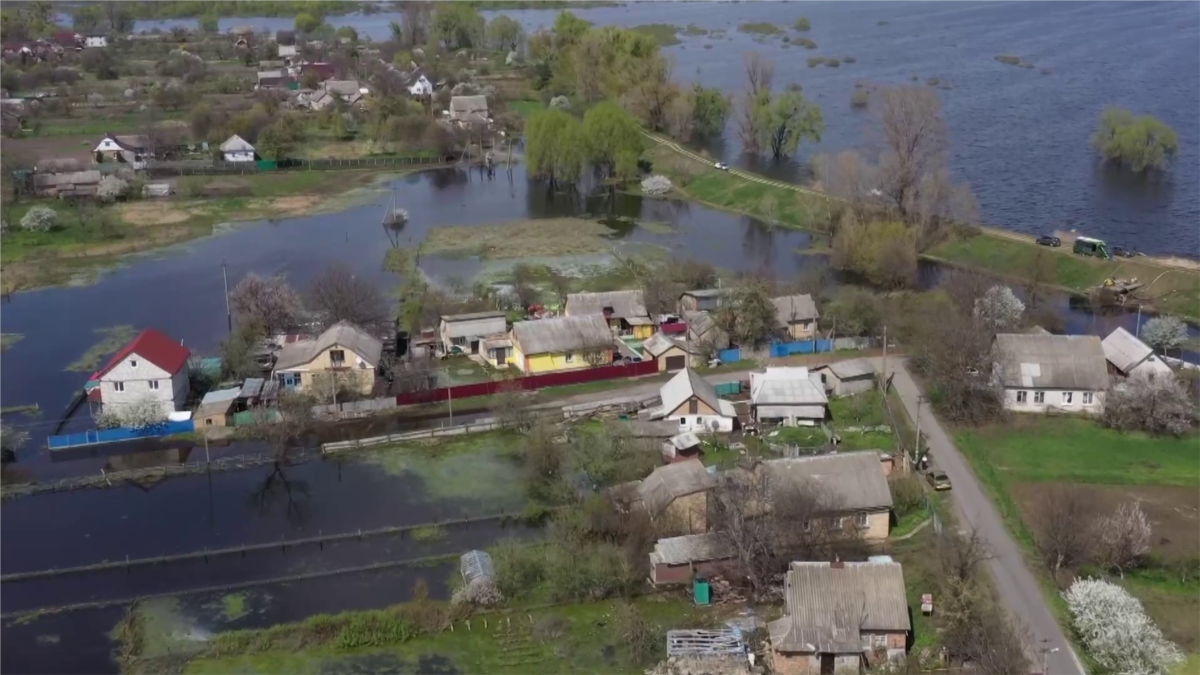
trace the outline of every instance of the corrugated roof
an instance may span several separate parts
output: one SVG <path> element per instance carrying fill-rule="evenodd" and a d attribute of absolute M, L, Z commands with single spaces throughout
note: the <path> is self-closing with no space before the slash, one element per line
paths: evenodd
<path fill-rule="evenodd" d="M 698 459 L 690 459 L 658 467 L 638 486 L 637 493 L 651 517 L 656 517 L 662 514 L 675 499 L 716 487 L 716 478 L 710 474 Z"/>
<path fill-rule="evenodd" d="M 650 554 L 651 564 L 662 564 L 675 565 L 725 559 L 734 556 L 733 546 L 724 533 L 711 532 L 703 534 L 695 534 L 661 539 L 656 542 L 653 552 Z"/>
<path fill-rule="evenodd" d="M 1108 379 L 1105 356 L 1100 338 L 1093 336 L 1078 336 L 1015 334 L 998 334 L 995 339 L 993 353 L 997 374 L 1003 386 L 1009 388 L 1044 388 L 1099 391 L 1108 388 Z"/>
<path fill-rule="evenodd" d="M 351 97 L 360 93 L 362 86 L 359 80 L 327 80 L 323 86 L 326 92 L 345 97 Z"/>
<path fill-rule="evenodd" d="M 773 649 L 788 652 L 843 653 L 861 653 L 861 631 L 911 631 L 901 564 L 893 562 L 849 562 L 833 564 L 826 562 L 792 562 L 785 580 L 786 616 L 768 624 Z"/>
<path fill-rule="evenodd" d="M 241 389 L 240 387 L 235 387 L 231 388 L 218 390 L 211 390 L 205 394 L 201 401 L 201 405 L 213 404 L 225 401 L 232 401 L 236 399 Z"/>
<path fill-rule="evenodd" d="M 568 294 L 566 305 L 566 314 L 571 316 L 591 314 L 603 314 L 604 308 L 608 307 L 612 308 L 612 317 L 616 318 L 639 317 L 648 317 L 648 312 L 646 308 L 641 290 L 622 290 L 609 292 Z"/>
<path fill-rule="evenodd" d="M 866 359 L 859 358 L 850 360 L 837 362 L 829 364 L 828 367 L 839 379 L 846 379 L 875 374 L 874 366 Z"/>
<path fill-rule="evenodd" d="M 723 291 L 721 289 L 713 288 L 708 289 L 699 289 L 686 291 L 681 295 L 688 295 L 700 298 L 711 298 L 720 297 Z"/>
<path fill-rule="evenodd" d="M 614 338 L 610 329 L 602 316 L 596 315 L 568 316 L 518 322 L 513 325 L 513 338 L 523 354 L 528 355 L 573 351 L 586 351 L 612 348 Z"/>
<path fill-rule="evenodd" d="M 890 509 L 894 503 L 881 465 L 879 452 L 870 450 L 835 454 L 766 460 L 759 465 L 759 469 L 766 472 L 767 486 L 772 489 L 804 485 L 820 490 L 829 501 L 826 506 L 837 512 Z"/>
<path fill-rule="evenodd" d="M 674 446 L 678 450 L 682 450 L 700 445 L 701 442 L 699 438 L 694 432 L 690 431 L 678 434 L 670 438 L 667 442 Z"/>
<path fill-rule="evenodd" d="M 769 367 L 762 373 L 750 372 L 751 396 L 752 404 L 756 406 L 771 405 L 827 405 L 828 399 L 824 391 L 811 380 L 807 367 Z"/>
<path fill-rule="evenodd" d="M 660 390 L 663 413 L 669 413 L 673 411 L 693 396 L 702 401 L 712 409 L 722 416 L 730 417 L 737 416 L 731 402 L 720 399 L 716 392 L 715 387 L 689 367 L 681 371 L 665 384 Z"/>
<path fill-rule="evenodd" d="M 247 378 L 243 383 L 238 395 L 239 398 L 254 398 L 259 396 L 263 388 L 265 381 L 263 378 Z"/>
<path fill-rule="evenodd" d="M 508 315 L 503 311 L 484 311 L 480 312 L 468 313 L 445 315 L 441 315 L 441 319 L 449 323 L 460 321 L 474 320 L 488 318 L 504 318 Z"/>
<path fill-rule="evenodd" d="M 790 322 L 812 320 L 818 319 L 820 315 L 811 296 L 807 294 L 773 298 L 771 302 L 775 306 L 777 320 L 781 326 L 787 326 Z"/>
<path fill-rule="evenodd" d="M 1122 327 L 1119 327 L 1102 340 L 1102 348 L 1106 359 L 1122 372 L 1127 374 L 1136 366 L 1153 354 L 1153 350 L 1146 344 Z"/>
<path fill-rule="evenodd" d="M 94 373 L 91 379 L 99 379 L 131 354 L 135 354 L 172 375 L 176 373 L 185 365 L 191 351 L 159 331 L 151 328 L 143 331 L 119 351 L 99 370 Z"/>
<path fill-rule="evenodd" d="M 362 329 L 348 322 L 342 321 L 332 326 L 320 335 L 317 339 L 286 344 L 281 349 L 275 367 L 277 371 L 304 365 L 312 361 L 316 356 L 332 346 L 337 345 L 351 350 L 371 367 L 378 365 L 382 351 L 382 343 Z"/>

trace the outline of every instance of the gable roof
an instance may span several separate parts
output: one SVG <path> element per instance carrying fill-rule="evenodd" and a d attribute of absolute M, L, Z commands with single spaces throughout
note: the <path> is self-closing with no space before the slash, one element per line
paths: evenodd
<path fill-rule="evenodd" d="M 789 652 L 841 653 L 861 653 L 860 635 L 862 631 L 907 631 L 911 630 L 901 564 L 893 562 L 848 562 L 833 564 L 826 562 L 792 562 L 786 577 L 784 590 L 787 615 L 768 625 L 773 650 Z"/>
<path fill-rule="evenodd" d="M 686 351 L 686 348 L 676 340 L 661 333 L 656 333 L 641 343 L 642 350 L 654 358 L 657 358 L 668 351 L 673 348 L 678 348 Z"/>
<path fill-rule="evenodd" d="M 642 290 L 625 290 L 621 291 L 590 293 L 576 293 L 567 295 L 566 310 L 567 315 L 602 314 L 605 307 L 612 307 L 612 317 L 620 318 L 635 317 L 648 317 L 648 313 L 644 302 Z"/>
<path fill-rule="evenodd" d="M 807 484 L 826 493 L 830 501 L 829 506 L 836 512 L 889 509 L 894 505 L 887 480 L 882 469 L 879 452 L 868 450 L 861 451 L 793 458 L 782 458 L 763 461 L 757 469 L 766 472 L 768 489 L 798 484 Z"/>
<path fill-rule="evenodd" d="M 1105 355 L 1100 338 L 1095 336 L 1024 334 L 997 334 L 992 348 L 996 374 L 1002 386 L 1009 388 L 1049 388 L 1069 390 L 1104 390 L 1109 386 Z"/>
<path fill-rule="evenodd" d="M 651 474 L 638 485 L 637 493 L 648 513 L 653 517 L 659 516 L 678 498 L 714 488 L 717 483 L 715 476 L 709 473 L 699 459 L 692 459 L 657 467 Z"/>
<path fill-rule="evenodd" d="M 506 317 L 507 313 L 503 311 L 484 311 L 479 312 L 456 314 L 447 314 L 441 315 L 441 320 L 449 323 L 461 321 L 466 321 L 490 318 Z"/>
<path fill-rule="evenodd" d="M 861 358 L 832 363 L 825 366 L 830 370 L 841 380 L 870 375 L 873 376 L 875 372 L 874 368 L 868 360 Z"/>
<path fill-rule="evenodd" d="M 708 312 L 702 311 L 685 311 L 683 314 L 684 319 L 692 333 L 699 337 L 706 335 L 710 330 L 719 329 L 714 319 Z"/>
<path fill-rule="evenodd" d="M 235 133 L 229 137 L 219 148 L 223 152 L 255 152 L 255 147 Z"/>
<path fill-rule="evenodd" d="M 1123 373 L 1127 373 L 1154 353 L 1153 350 L 1146 344 L 1122 327 L 1119 327 L 1102 340 L 1101 344 L 1105 357 L 1112 365 Z"/>
<path fill-rule="evenodd" d="M 775 308 L 777 320 L 781 326 L 786 326 L 791 322 L 813 320 L 818 319 L 820 315 L 811 296 L 807 294 L 776 297 L 771 300 Z"/>
<path fill-rule="evenodd" d="M 351 97 L 360 93 L 362 86 L 359 80 L 331 80 L 324 81 L 324 88 L 327 92 L 344 97 Z"/>
<path fill-rule="evenodd" d="M 136 355 L 173 376 L 185 365 L 191 351 L 156 329 L 150 328 L 143 331 L 121 349 L 99 370 L 94 373 L 91 379 L 95 380 L 101 378 L 130 355 Z"/>
<path fill-rule="evenodd" d="M 527 355 L 611 348 L 614 338 L 610 329 L 601 315 L 585 315 L 583 316 L 568 316 L 518 322 L 513 325 L 513 337 L 523 354 Z"/>
<path fill-rule="evenodd" d="M 751 398 L 753 405 L 826 405 L 829 401 L 823 389 L 810 379 L 808 368 L 803 367 L 767 367 L 763 373 L 750 372 Z"/>
<path fill-rule="evenodd" d="M 280 352 L 275 367 L 276 371 L 301 366 L 311 362 L 317 355 L 335 345 L 349 349 L 371 366 L 378 366 L 382 352 L 382 342 L 362 329 L 346 321 L 342 321 L 332 326 L 315 339 L 285 344 Z"/>
<path fill-rule="evenodd" d="M 486 114 L 488 110 L 487 100 L 485 95 L 473 95 L 469 96 L 452 96 L 449 105 L 449 111 L 452 116 L 463 116 L 469 113 L 482 113 Z"/>
<path fill-rule="evenodd" d="M 733 556 L 735 552 L 732 544 L 724 533 L 711 532 L 702 534 L 694 534 L 661 539 L 657 541 L 650 556 L 651 564 L 661 564 L 676 565 L 725 559 Z"/>
<path fill-rule="evenodd" d="M 678 373 L 661 388 L 662 412 L 668 414 L 694 396 L 722 416 L 729 417 L 736 417 L 736 412 L 732 403 L 719 398 L 714 386 L 689 367 Z"/>
<path fill-rule="evenodd" d="M 207 417 L 226 414 L 237 399 L 242 388 L 236 387 L 222 390 L 212 390 L 205 394 L 193 416 L 194 419 L 201 419 Z"/>
<path fill-rule="evenodd" d="M 105 140 L 110 140 L 123 150 L 130 151 L 135 151 L 142 150 L 148 147 L 149 143 L 146 137 L 134 135 L 118 135 L 106 134 L 101 143 Z"/>

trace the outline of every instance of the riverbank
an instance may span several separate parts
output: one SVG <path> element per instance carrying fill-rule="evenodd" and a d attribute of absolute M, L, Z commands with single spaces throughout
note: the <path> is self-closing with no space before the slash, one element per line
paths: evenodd
<path fill-rule="evenodd" d="M 347 170 L 338 172 L 335 180 L 326 171 L 264 173 L 233 177 L 197 176 L 179 178 L 174 188 L 179 197 L 163 201 L 140 200 L 89 208 L 54 199 L 29 200 L 6 206 L 5 220 L 13 226 L 34 206 L 46 206 L 57 212 L 57 224 L 48 232 L 11 231 L 4 234 L 0 260 L 4 268 L 3 289 L 5 293 L 57 285 L 85 283 L 104 269 L 117 265 L 123 256 L 146 252 L 218 233 L 224 225 L 241 222 L 312 215 L 341 211 L 365 200 L 385 182 L 410 171 Z"/>

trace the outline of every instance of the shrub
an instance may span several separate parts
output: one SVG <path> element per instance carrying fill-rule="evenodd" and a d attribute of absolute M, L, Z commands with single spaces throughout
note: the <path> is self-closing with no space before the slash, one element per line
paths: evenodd
<path fill-rule="evenodd" d="M 975 301 L 974 310 L 974 315 L 989 330 L 995 333 L 1011 331 L 1020 325 L 1025 308 L 1024 304 L 1013 292 L 1008 286 L 997 285 L 989 288 L 983 295 Z"/>
<path fill-rule="evenodd" d="M 57 212 L 50 208 L 45 206 L 38 205 L 33 207 L 22 217 L 20 222 L 22 229 L 29 231 L 40 232 L 46 232 L 53 228 L 57 222 L 58 216 Z"/>
<path fill-rule="evenodd" d="M 808 49 L 816 49 L 818 46 L 816 42 L 806 37 L 796 39 L 796 43 Z"/>
<path fill-rule="evenodd" d="M 857 59 L 853 56 L 847 56 L 842 59 L 842 63 L 852 64 L 856 63 Z"/>
<path fill-rule="evenodd" d="M 1090 654 L 1100 665 L 1111 672 L 1143 674 L 1148 675 L 1166 673 L 1174 666 L 1183 662 L 1184 658 L 1178 647 L 1166 639 L 1146 614 L 1140 602 L 1118 585 L 1098 579 L 1078 579 L 1062 595 L 1072 616 L 1074 628 Z"/>
<path fill-rule="evenodd" d="M 840 67 L 841 63 L 838 59 L 829 59 L 825 61 L 825 66 L 834 68 Z"/>
<path fill-rule="evenodd" d="M 852 107 L 859 108 L 866 108 L 869 102 L 869 91 L 865 89 L 857 89 L 852 94 L 850 99 Z"/>
<path fill-rule="evenodd" d="M 1150 549 L 1152 530 L 1149 520 L 1138 501 L 1131 501 L 1120 505 L 1112 515 L 1098 520 L 1095 526 L 1096 549 L 1098 562 L 1111 569 L 1115 569 L 1123 576 L 1125 570 L 1139 565 Z"/>
<path fill-rule="evenodd" d="M 1181 435 L 1190 429 L 1192 418 L 1192 401 L 1186 389 L 1169 374 L 1151 377 L 1136 376 L 1115 386 L 1108 391 L 1104 406 L 1103 423 L 1109 427 L 1123 431 L 1139 430 L 1154 434 L 1168 435 Z"/>
<path fill-rule="evenodd" d="M 611 617 L 611 626 L 614 642 L 625 646 L 628 651 L 631 666 L 639 666 L 656 660 L 663 645 L 663 632 L 644 616 L 632 602 L 624 601 L 614 607 Z"/>
<path fill-rule="evenodd" d="M 1105 160 L 1125 166 L 1136 172 L 1142 172 L 1149 168 L 1162 169 L 1166 167 L 1169 158 L 1177 152 L 1178 144 L 1176 133 L 1167 125 L 1150 115 L 1136 116 L 1128 110 L 1110 106 L 1103 110 L 1096 130 L 1091 139 L 1091 143 L 1101 154 Z"/>
<path fill-rule="evenodd" d="M 498 591 L 504 598 L 513 599 L 525 596 L 544 578 L 546 564 L 544 551 L 512 540 L 505 540 L 488 551 L 492 557 L 495 572 L 494 583 Z"/>
<path fill-rule="evenodd" d="M 809 57 L 807 60 L 808 67 L 813 68 L 824 63 L 827 60 L 823 57 Z"/>
<path fill-rule="evenodd" d="M 623 593 L 635 583 L 638 575 L 628 564 L 620 548 L 612 544 L 594 543 L 582 546 L 556 547 L 546 552 L 546 584 L 552 600 L 557 602 L 570 601 L 594 601 Z"/>
<path fill-rule="evenodd" d="M 110 203 L 114 201 L 118 198 L 125 195 L 129 187 L 127 182 L 116 176 L 110 175 L 101 179 L 97 189 L 97 197 L 103 201 Z"/>
<path fill-rule="evenodd" d="M 465 585 L 461 586 L 453 592 L 451 600 L 452 604 L 465 604 L 477 607 L 490 607 L 503 603 L 503 597 L 492 579 L 478 578 Z"/>
<path fill-rule="evenodd" d="M 665 177 L 660 175 L 653 175 L 641 181 L 641 187 L 644 194 L 653 195 L 662 195 L 668 193 L 672 188 L 671 181 Z"/>
<path fill-rule="evenodd" d="M 897 517 L 902 517 L 924 507 L 925 495 L 918 479 L 910 475 L 895 475 L 889 479 L 889 487 L 893 500 L 893 507 Z"/>
<path fill-rule="evenodd" d="M 794 29 L 798 31 L 807 31 L 811 29 L 811 24 L 810 20 L 806 17 L 802 16 L 796 20 L 794 25 Z"/>
<path fill-rule="evenodd" d="M 999 62 L 1010 65 L 1019 65 L 1021 61 L 1020 57 L 1013 55 L 998 55 L 993 58 Z"/>

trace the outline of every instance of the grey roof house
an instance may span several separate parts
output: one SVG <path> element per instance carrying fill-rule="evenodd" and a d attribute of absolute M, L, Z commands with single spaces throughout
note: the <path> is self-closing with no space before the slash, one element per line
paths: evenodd
<path fill-rule="evenodd" d="M 438 331 L 442 353 L 450 353 L 456 345 L 463 351 L 470 353 L 479 353 L 483 338 L 494 336 L 503 337 L 507 329 L 506 313 L 502 311 L 486 311 L 480 312 L 449 315 L 442 315 Z"/>
<path fill-rule="evenodd" d="M 1119 327 L 1102 340 L 1102 348 L 1112 373 L 1128 377 L 1139 376 L 1173 376 L 1173 370 L 1154 354 L 1150 347 L 1122 327 Z"/>
<path fill-rule="evenodd" d="M 1109 385 L 1107 362 L 1100 338 L 1095 336 L 1036 334 L 998 334 L 993 343 L 993 379 L 1004 391 L 1005 409 L 1022 412 L 1045 412 L 1051 409 L 1062 411 L 1095 414 L 1102 412 L 1104 395 Z"/>
<path fill-rule="evenodd" d="M 608 322 L 614 333 L 649 338 L 653 328 L 653 323 L 648 314 L 641 290 L 625 290 L 621 291 L 590 293 L 576 293 L 568 295 L 564 312 L 567 316 L 600 315 Z"/>
<path fill-rule="evenodd" d="M 759 423 L 780 424 L 788 426 L 812 426 L 826 419 L 828 399 L 818 376 L 812 375 L 805 367 L 767 367 L 764 372 L 750 372 L 751 414 Z"/>
<path fill-rule="evenodd" d="M 685 368 L 660 388 L 661 405 L 649 410 L 648 414 L 651 419 L 677 420 L 680 432 L 689 431 L 732 431 L 733 421 L 738 415 L 732 402 L 718 397 L 714 386 L 690 368 Z"/>
<path fill-rule="evenodd" d="M 816 375 L 824 386 L 826 392 L 835 396 L 845 396 L 864 392 L 869 390 L 875 386 L 875 369 L 867 359 L 859 358 L 834 363 L 814 368 L 811 372 Z"/>
<path fill-rule="evenodd" d="M 817 322 L 820 316 L 812 297 L 807 294 L 802 294 L 773 298 L 771 302 L 775 307 L 777 323 L 791 339 L 800 340 L 810 339 L 816 334 Z"/>

